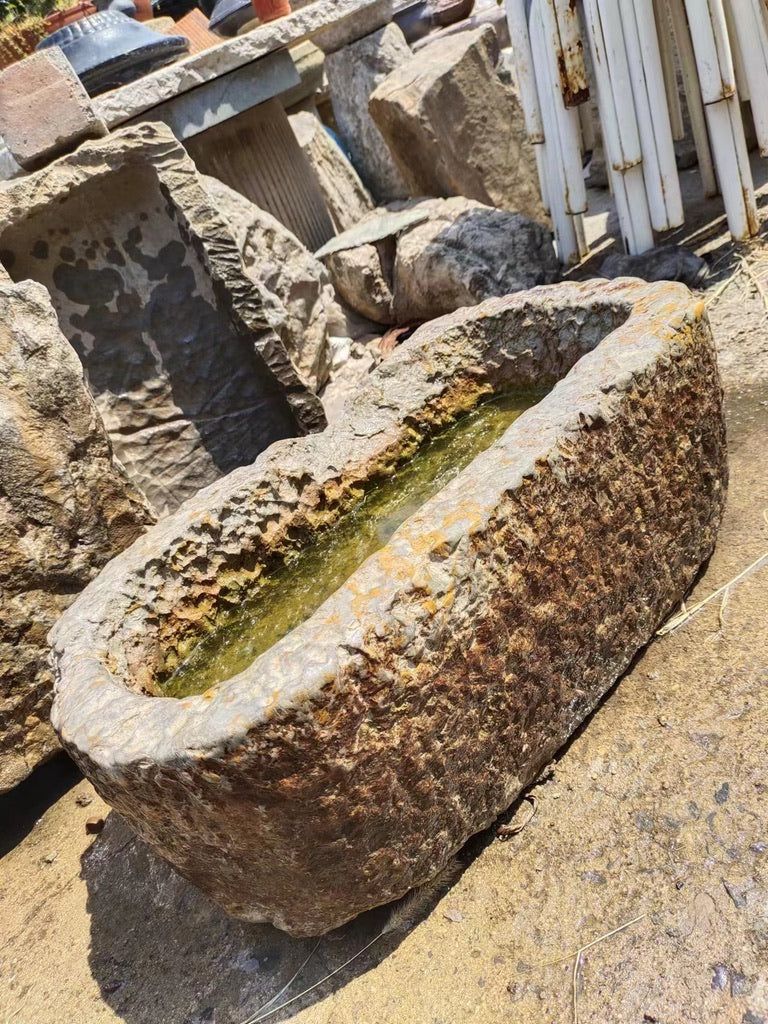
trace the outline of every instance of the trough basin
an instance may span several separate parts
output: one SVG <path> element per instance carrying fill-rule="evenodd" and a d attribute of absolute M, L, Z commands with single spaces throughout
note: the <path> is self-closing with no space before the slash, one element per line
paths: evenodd
<path fill-rule="evenodd" d="M 683 285 L 625 280 L 543 287 L 459 311 L 422 327 L 375 372 L 337 424 L 316 435 L 276 442 L 256 459 L 206 488 L 110 562 L 63 616 L 51 634 L 56 683 L 52 720 L 63 743 L 101 794 L 154 849 L 234 916 L 273 923 L 295 935 L 317 935 L 432 878 L 472 834 L 488 826 L 538 774 L 624 671 L 685 594 L 714 545 L 726 497 L 727 467 L 721 391 L 705 308 Z M 283 593 L 306 584 L 306 553 L 336 534 L 406 468 L 479 406 L 503 394 L 533 405 L 420 505 L 327 596 L 318 577 L 315 600 L 273 640 L 195 685 L 174 692 L 172 681 L 248 608 L 266 586 Z"/>

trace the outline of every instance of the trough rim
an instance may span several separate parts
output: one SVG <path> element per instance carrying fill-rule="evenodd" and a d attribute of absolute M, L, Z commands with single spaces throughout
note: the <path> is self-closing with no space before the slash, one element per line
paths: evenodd
<path fill-rule="evenodd" d="M 580 358 L 538 403 L 522 414 L 491 446 L 473 460 L 462 473 L 409 517 L 382 548 L 367 559 L 311 616 L 257 658 L 246 669 L 203 694 L 180 698 L 139 694 L 114 678 L 107 667 L 108 649 L 99 628 L 110 620 L 110 608 L 123 597 L 119 582 L 146 568 L 148 558 L 158 556 L 152 538 L 187 536 L 206 513 L 191 507 L 207 494 L 216 494 L 221 501 L 248 483 L 258 485 L 260 471 L 283 445 L 295 443 L 295 438 L 274 443 L 249 466 L 242 467 L 208 487 L 111 561 L 68 609 L 49 634 L 55 678 L 52 723 L 66 746 L 80 752 L 108 773 L 134 765 L 173 764 L 176 769 L 210 756 L 227 758 L 248 743 L 248 734 L 279 711 L 302 709 L 336 677 L 340 664 L 339 649 L 363 646 L 366 578 L 381 582 L 381 560 L 386 557 L 385 594 L 376 593 L 375 621 L 385 626 L 383 618 L 429 558 L 424 542 L 426 520 L 431 551 L 482 527 L 475 515 L 490 517 L 502 494 L 495 482 L 499 465 L 519 484 L 536 474 L 536 464 L 559 462 L 558 444 L 567 436 L 579 434 L 585 422 L 610 422 L 618 410 L 622 396 L 650 366 L 670 356 L 678 335 L 689 325 L 705 318 L 704 304 L 683 285 L 669 282 L 653 284 L 626 278 L 613 281 L 567 282 L 493 299 L 471 309 L 477 319 L 507 309 L 540 303 L 555 310 L 590 300 L 627 307 L 628 318 Z M 452 533 L 433 513 L 461 497 L 462 477 L 472 468 L 476 475 L 483 463 L 496 493 L 485 506 L 454 518 Z M 400 349 L 428 351 L 430 337 L 466 320 L 466 308 L 424 325 Z M 283 687 L 272 691 L 262 683 L 273 673 Z M 366 394 L 375 398 L 376 372 Z M 349 616 L 362 601 L 356 625 Z M 321 432 L 331 442 L 336 426 Z"/>

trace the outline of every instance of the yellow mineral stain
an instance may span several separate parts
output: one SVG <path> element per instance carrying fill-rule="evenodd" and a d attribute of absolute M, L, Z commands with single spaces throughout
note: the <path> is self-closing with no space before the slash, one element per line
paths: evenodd
<path fill-rule="evenodd" d="M 201 599 L 195 611 L 187 610 L 186 617 L 205 618 L 208 631 L 177 644 L 180 664 L 167 663 L 174 673 L 161 685 L 165 696 L 181 697 L 201 693 L 246 669 L 254 660 L 311 615 L 342 586 L 350 593 L 352 614 L 360 621 L 369 619 L 383 590 L 381 576 L 387 579 L 387 590 L 408 586 L 414 578 L 414 556 L 451 551 L 449 539 L 455 532 L 480 529 L 488 510 L 469 497 L 426 531 L 422 521 L 406 532 L 411 551 L 400 555 L 388 543 L 393 533 L 433 495 L 445 487 L 472 459 L 500 437 L 518 416 L 537 401 L 539 395 L 508 395 L 477 405 L 488 388 L 468 380 L 445 397 L 446 410 L 429 410 L 438 422 L 453 418 L 452 424 L 398 464 L 390 452 L 383 462 L 390 467 L 384 480 L 381 473 L 369 487 L 357 486 L 358 499 L 339 516 L 338 509 L 325 510 L 308 546 L 288 554 L 283 564 L 253 581 L 249 597 L 232 610 L 214 617 L 215 600 Z M 353 575 L 363 562 L 376 553 L 376 574 L 369 583 L 364 575 Z M 339 613 L 334 609 L 318 625 L 318 640 L 336 624 Z M 456 420 L 456 409 L 475 407 Z M 438 610 L 433 599 L 428 613 Z M 401 456 L 404 449 L 401 441 L 398 450 Z"/>

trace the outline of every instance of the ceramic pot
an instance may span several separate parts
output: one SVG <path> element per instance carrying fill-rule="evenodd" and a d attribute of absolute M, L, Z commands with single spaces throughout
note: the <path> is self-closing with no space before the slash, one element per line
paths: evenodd
<path fill-rule="evenodd" d="M 272 21 L 291 13 L 291 8 L 289 0 L 252 0 L 252 5 L 256 15 L 262 23 Z"/>
<path fill-rule="evenodd" d="M 72 65 L 89 94 L 93 96 L 136 79 L 156 68 L 172 61 L 189 50 L 189 40 L 181 35 L 168 36 L 160 34 L 124 14 L 110 10 L 93 14 L 60 29 L 40 42 L 37 50 L 58 45 Z"/>
<path fill-rule="evenodd" d="M 217 0 L 211 11 L 208 28 L 220 36 L 228 37 L 237 35 L 240 28 L 253 19 L 254 11 L 252 0 Z"/>
<path fill-rule="evenodd" d="M 97 10 L 96 6 L 89 0 L 81 0 L 81 2 L 71 7 L 64 10 L 55 11 L 45 17 L 44 19 L 46 30 L 49 35 L 64 27 L 76 22 L 87 16 L 95 14 Z"/>

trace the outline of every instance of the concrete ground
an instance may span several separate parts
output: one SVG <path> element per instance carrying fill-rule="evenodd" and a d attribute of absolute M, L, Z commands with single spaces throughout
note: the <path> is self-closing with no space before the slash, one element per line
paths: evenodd
<path fill-rule="evenodd" d="M 731 588 L 727 602 L 713 601 L 679 631 L 654 641 L 529 793 L 493 828 L 470 842 L 440 884 L 397 907 L 372 912 L 319 942 L 291 939 L 268 926 L 248 926 L 229 919 L 148 850 L 113 813 L 97 836 L 87 833 L 86 821 L 107 816 L 108 809 L 65 760 L 54 762 L 0 803 L 0 1024 L 102 1024 L 239 1024 L 285 984 L 312 949 L 315 953 L 286 999 L 330 973 L 389 925 L 390 930 L 347 968 L 270 1019 L 307 1024 L 462 1024 L 469 1021 L 514 1024 L 768 1023 L 768 774 L 765 769 L 768 724 L 768 566 Z M 731 479 L 727 514 L 717 548 L 688 604 L 709 595 L 768 550 L 768 298 L 768 247 L 731 247 L 716 225 L 691 239 L 708 254 L 722 282 L 708 292 L 727 396 Z M 508 822 L 521 828 L 503 840 L 496 830 Z M 604 937 L 582 953 L 575 975 L 576 950 Z M 593 237 L 606 228 L 593 221 Z"/>

